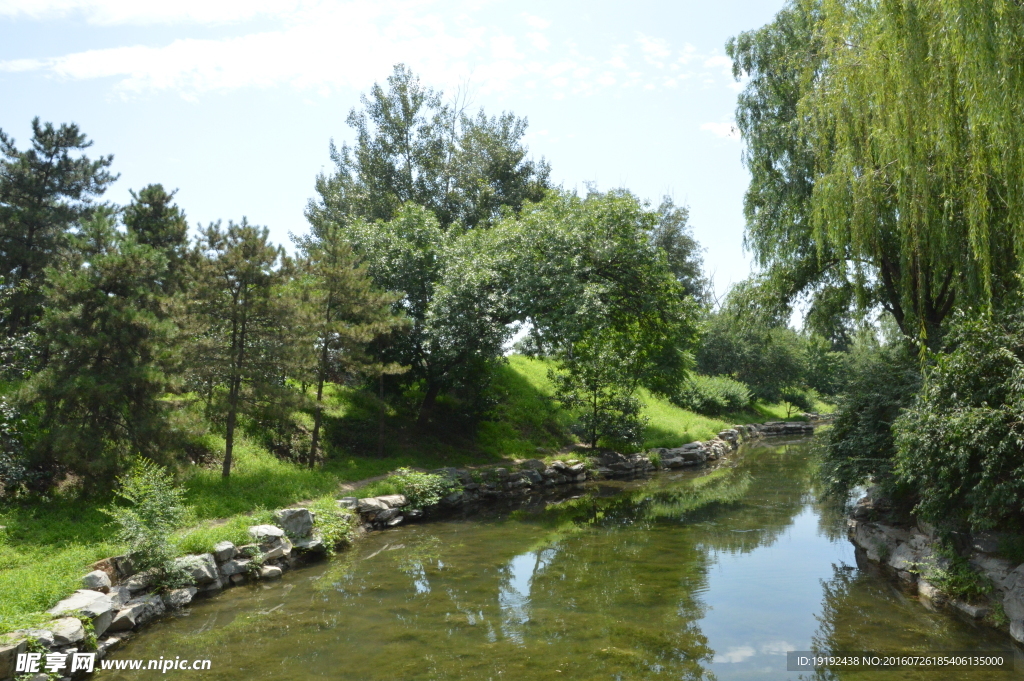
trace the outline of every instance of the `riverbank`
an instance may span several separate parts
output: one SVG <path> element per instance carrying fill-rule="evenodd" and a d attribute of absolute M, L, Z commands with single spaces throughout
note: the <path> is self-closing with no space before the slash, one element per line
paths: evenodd
<path fill-rule="evenodd" d="M 871 564 L 902 586 L 907 593 L 917 596 L 926 607 L 949 609 L 968 619 L 1003 631 L 1019 642 L 1024 642 L 1024 561 L 1007 556 L 1007 542 L 999 533 L 953 533 L 942 543 L 936 528 L 927 523 L 916 521 L 898 509 L 876 487 L 870 489 L 854 506 L 847 521 L 850 541 L 857 547 L 858 558 Z"/>
<path fill-rule="evenodd" d="M 83 580 L 82 589 L 49 610 L 55 619 L 43 626 L 19 631 L 0 648 L 0 680 L 11 674 L 18 653 L 30 650 L 65 655 L 69 671 L 73 654 L 95 647 L 98 657 L 106 654 L 139 629 L 170 610 L 188 605 L 194 598 L 215 593 L 229 586 L 281 577 L 283 571 L 326 554 L 330 547 L 326 546 L 315 514 L 305 507 L 277 510 L 274 523 L 248 526 L 249 544 L 239 546 L 229 541 L 218 542 L 209 553 L 181 558 L 193 577 L 194 585 L 161 593 L 152 593 L 146 575 L 135 575 L 123 556 L 101 560 Z M 653 472 L 699 466 L 717 461 L 736 448 L 741 440 L 769 435 L 798 435 L 813 432 L 813 424 L 779 422 L 726 429 L 713 439 L 676 448 L 660 448 L 631 457 L 608 451 L 582 461 L 575 460 L 544 462 L 538 459 L 521 461 L 515 470 L 500 466 L 487 469 L 444 469 L 440 471 L 458 486 L 434 507 L 412 509 L 403 495 L 387 495 L 362 499 L 350 497 L 337 500 L 338 516 L 347 518 L 355 534 L 376 531 L 453 509 L 521 497 L 578 484 L 588 480 L 633 477 Z"/>

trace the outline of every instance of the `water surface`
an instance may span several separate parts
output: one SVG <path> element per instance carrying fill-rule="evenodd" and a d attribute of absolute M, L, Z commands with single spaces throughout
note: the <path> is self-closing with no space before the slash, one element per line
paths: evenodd
<path fill-rule="evenodd" d="M 484 511 L 461 518 L 409 526 L 368 536 L 330 562 L 290 572 L 280 581 L 228 590 L 147 629 L 112 658 L 211 658 L 211 671 L 167 673 L 206 679 L 500 680 L 651 679 L 1010 679 L 1024 676 L 1020 671 L 886 670 L 827 672 L 786 672 L 786 650 L 903 651 L 1005 650 L 1013 646 L 1007 636 L 946 613 L 935 613 L 870 570 L 859 569 L 839 513 L 816 503 L 807 442 L 743 448 L 722 471 L 664 474 L 642 482 L 589 484 L 567 501 L 531 503 L 517 510 Z M 100 672 L 101 680 L 150 678 L 157 672 Z"/>

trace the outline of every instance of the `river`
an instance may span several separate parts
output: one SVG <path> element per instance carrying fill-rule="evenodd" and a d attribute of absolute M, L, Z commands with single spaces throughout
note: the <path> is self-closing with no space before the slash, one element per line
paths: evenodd
<path fill-rule="evenodd" d="M 869 568 L 858 568 L 853 547 L 844 535 L 842 514 L 816 502 L 808 441 L 744 446 L 723 469 L 662 474 L 646 481 L 587 484 L 575 498 L 408 526 L 367 536 L 331 560 L 287 573 L 282 580 L 230 589 L 148 628 L 110 657 L 114 659 L 211 659 L 210 671 L 169 671 L 168 675 L 199 679 L 503 680 L 764 679 L 1007 679 L 1024 677 L 1024 663 L 1017 670 L 887 669 L 787 672 L 787 651 L 873 651 L 882 652 L 1005 651 L 1014 648 L 1008 636 L 945 612 L 934 612 Z M 98 679 L 152 679 L 156 671 L 103 671 Z"/>

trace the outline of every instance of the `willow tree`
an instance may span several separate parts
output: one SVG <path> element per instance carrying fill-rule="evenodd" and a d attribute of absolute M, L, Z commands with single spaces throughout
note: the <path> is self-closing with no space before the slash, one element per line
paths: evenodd
<path fill-rule="evenodd" d="M 833 291 L 853 290 L 864 304 L 878 303 L 890 312 L 905 334 L 937 342 L 942 321 L 957 307 L 992 307 L 1011 283 L 1024 245 L 1024 185 L 1021 145 L 1024 140 L 1024 122 L 1018 114 L 1024 98 L 1024 8 L 1010 0 L 795 0 L 767 27 L 740 36 L 729 45 L 738 73 L 752 77 L 739 101 L 738 122 L 748 143 L 747 164 L 754 176 L 747 202 L 749 244 L 791 297 L 823 283 Z M 774 51 L 780 60 L 764 59 Z"/>

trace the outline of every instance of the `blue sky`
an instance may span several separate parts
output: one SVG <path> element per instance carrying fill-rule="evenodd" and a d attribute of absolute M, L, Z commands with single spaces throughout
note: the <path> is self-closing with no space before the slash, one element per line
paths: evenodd
<path fill-rule="evenodd" d="M 303 210 L 318 172 L 329 169 L 328 140 L 350 140 L 345 115 L 374 81 L 384 81 L 396 62 L 405 62 L 428 84 L 449 93 L 468 88 L 472 105 L 493 114 L 507 109 L 530 120 L 527 142 L 533 155 L 550 160 L 555 181 L 571 188 L 594 182 L 601 190 L 622 186 L 655 203 L 665 194 L 690 207 L 692 224 L 719 294 L 750 273 L 749 257 L 742 251 L 742 196 L 748 180 L 732 121 L 737 90 L 723 46 L 731 35 L 765 24 L 782 7 L 782 0 L 568 2 L 460 0 L 387 2 L 310 0 L 179 0 L 154 3 L 135 0 L 0 0 L 0 128 L 27 145 L 32 116 L 56 123 L 75 121 L 95 143 L 90 153 L 114 155 L 114 170 L 122 175 L 107 197 L 122 204 L 130 191 L 157 181 L 175 189 L 192 224 L 243 217 L 268 226 L 279 243 L 305 230 Z"/>

